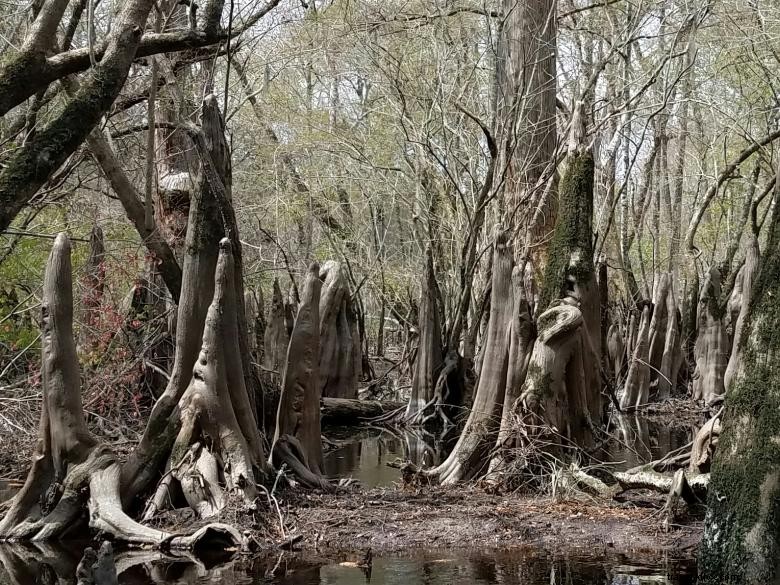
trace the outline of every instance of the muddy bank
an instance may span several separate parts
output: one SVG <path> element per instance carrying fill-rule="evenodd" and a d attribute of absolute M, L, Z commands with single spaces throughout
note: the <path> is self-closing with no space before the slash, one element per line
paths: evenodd
<path fill-rule="evenodd" d="M 460 487 L 454 488 L 428 487 L 420 490 L 394 489 L 378 489 L 337 494 L 313 494 L 287 495 L 284 499 L 284 518 L 288 534 L 294 531 L 304 536 L 297 546 L 304 550 L 335 554 L 368 548 L 386 553 L 423 548 L 487 548 L 527 547 L 565 555 L 625 556 L 638 562 L 654 562 L 668 558 L 693 558 L 701 536 L 701 521 L 694 520 L 667 533 L 661 529 L 661 517 L 657 510 L 628 504 L 624 505 L 577 501 L 555 501 L 549 498 L 534 498 L 517 495 L 491 495 L 477 488 Z"/>

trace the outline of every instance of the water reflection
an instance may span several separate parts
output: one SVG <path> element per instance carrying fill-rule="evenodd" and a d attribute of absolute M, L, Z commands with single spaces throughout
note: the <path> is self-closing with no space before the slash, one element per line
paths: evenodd
<path fill-rule="evenodd" d="M 647 584 L 692 585 L 696 579 L 691 566 L 671 563 L 664 566 L 646 567 L 629 565 L 619 559 L 568 559 L 552 558 L 527 550 L 491 552 L 430 552 L 406 556 L 393 556 L 374 558 L 371 568 L 356 566 L 356 562 L 317 559 L 289 553 L 272 556 L 241 557 L 215 565 L 187 556 L 164 555 L 156 551 L 118 551 L 115 556 L 119 582 L 124 585 L 159 584 L 249 584 L 274 583 L 296 585 L 457 585 L 643 585 Z M 21 585 L 49 583 L 73 584 L 81 548 L 2 544 L 0 548 L 0 585 Z"/>
<path fill-rule="evenodd" d="M 607 445 L 603 458 L 607 461 L 615 463 L 615 469 L 625 470 L 662 458 L 668 453 L 685 445 L 693 439 L 696 431 L 696 426 L 676 426 L 667 421 L 653 420 L 633 414 L 615 414 L 612 419 L 610 432 L 613 438 Z"/>
<path fill-rule="evenodd" d="M 367 487 L 389 486 L 401 480 L 399 469 L 387 465 L 395 461 L 410 461 L 421 467 L 433 467 L 446 458 L 457 439 L 457 429 L 444 437 L 419 429 L 340 428 L 336 427 L 323 430 L 330 448 L 325 454 L 324 469 L 327 476 L 334 478 L 354 478 Z M 614 463 L 614 469 L 625 470 L 661 458 L 669 452 L 685 445 L 692 440 L 697 430 L 697 426 L 677 426 L 665 421 L 632 414 L 615 414 L 610 422 L 609 431 L 612 437 L 599 457 L 602 461 Z"/>
<path fill-rule="evenodd" d="M 355 428 L 329 428 L 324 431 L 330 449 L 324 455 L 324 470 L 326 475 L 335 478 L 353 477 L 367 487 L 388 486 L 400 480 L 399 470 L 387 464 L 399 461 L 410 461 L 421 467 L 430 467 L 438 464 L 446 457 L 457 439 L 457 433 L 450 433 L 444 437 L 435 435 L 422 429 L 389 429 L 365 428 L 355 432 Z"/>

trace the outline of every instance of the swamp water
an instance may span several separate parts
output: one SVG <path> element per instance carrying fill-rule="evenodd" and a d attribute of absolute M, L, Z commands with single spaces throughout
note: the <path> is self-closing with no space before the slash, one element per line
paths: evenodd
<path fill-rule="evenodd" d="M 628 565 L 619 560 L 564 559 L 539 556 L 526 549 L 513 551 L 454 551 L 418 552 L 408 556 L 375 557 L 370 568 L 359 568 L 355 562 L 307 558 L 294 553 L 286 553 L 273 557 L 241 558 L 215 565 L 186 558 L 165 557 L 149 551 L 118 552 L 115 556 L 120 585 L 168 584 L 193 585 L 198 584 L 243 585 L 269 583 L 296 585 L 567 585 L 694 585 L 695 575 L 692 567 L 679 564 L 644 567 Z M 0 585 L 28 585 L 50 583 L 75 584 L 75 572 L 82 549 L 69 549 L 13 545 L 0 545 Z"/>
<path fill-rule="evenodd" d="M 363 551 L 339 559 L 306 556 L 299 553 L 205 561 L 187 557 L 166 557 L 152 551 L 119 551 L 115 555 L 121 585 L 167 584 L 191 585 L 211 583 L 244 585 L 270 583 L 297 585 L 619 585 L 694 585 L 696 569 L 689 563 L 671 563 L 661 566 L 634 566 L 622 557 L 598 558 L 552 558 L 538 551 L 517 548 L 512 550 L 476 550 L 410 551 L 406 554 L 373 557 L 370 569 L 359 567 Z M 326 428 L 327 446 L 324 463 L 325 473 L 332 478 L 354 478 L 367 488 L 390 486 L 400 481 L 400 470 L 387 464 L 408 460 L 425 467 L 436 465 L 446 457 L 457 439 L 457 432 L 441 438 L 426 432 L 365 428 Z M 75 584 L 75 573 L 85 545 L 68 546 L 0 544 L 0 585 Z M 612 462 L 620 470 L 658 458 L 692 440 L 694 429 L 672 426 L 628 415 L 612 424 L 614 439 L 605 449 L 603 460 Z M 18 485 L 0 482 L 0 501 L 12 496 Z"/>
<path fill-rule="evenodd" d="M 353 478 L 368 488 L 388 486 L 400 482 L 400 470 L 387 464 L 409 461 L 421 467 L 430 467 L 441 463 L 447 456 L 457 440 L 459 431 L 454 429 L 444 437 L 419 429 L 387 429 L 383 428 L 325 427 L 322 432 L 327 439 L 324 460 L 324 473 L 331 478 Z M 666 421 L 628 414 L 614 417 L 610 425 L 610 433 L 612 438 L 597 457 L 616 471 L 622 471 L 661 458 L 668 453 L 685 445 L 694 438 L 698 426 L 678 426 Z"/>

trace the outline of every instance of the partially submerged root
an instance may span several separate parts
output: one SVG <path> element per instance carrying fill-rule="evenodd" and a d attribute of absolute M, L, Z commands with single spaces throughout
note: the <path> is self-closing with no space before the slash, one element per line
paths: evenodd
<path fill-rule="evenodd" d="M 123 511 L 120 494 L 120 467 L 113 452 L 94 437 L 86 427 L 80 395 L 79 367 L 76 356 L 72 324 L 73 311 L 70 242 L 63 233 L 56 238 L 46 269 L 42 307 L 43 319 L 42 354 L 43 404 L 38 440 L 31 469 L 23 487 L 13 500 L 5 517 L 0 522 L 0 540 L 27 540 L 40 541 L 58 538 L 78 527 L 87 507 L 91 527 L 128 542 L 191 548 L 209 534 L 207 527 L 189 536 L 176 536 L 138 524 Z M 240 545 L 243 539 L 236 531 L 227 527 L 215 527 L 217 531 L 226 535 L 232 546 Z"/>

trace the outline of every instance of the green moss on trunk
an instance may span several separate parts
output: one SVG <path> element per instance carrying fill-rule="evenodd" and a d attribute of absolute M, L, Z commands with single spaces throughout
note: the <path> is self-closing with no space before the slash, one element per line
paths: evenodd
<path fill-rule="evenodd" d="M 560 202 L 558 218 L 550 247 L 548 262 L 544 274 L 540 295 L 540 310 L 545 310 L 555 300 L 570 294 L 573 282 L 582 283 L 588 282 L 594 271 L 591 227 L 593 207 L 594 162 L 591 152 L 578 152 L 572 156 L 560 184 L 559 191 Z"/>
<path fill-rule="evenodd" d="M 723 429 L 712 472 L 705 529 L 699 560 L 700 585 L 744 585 L 777 583 L 780 578 L 780 359 L 780 249 L 768 253 L 761 271 L 748 319 L 748 334 L 744 338 L 744 373 L 726 399 Z"/>

